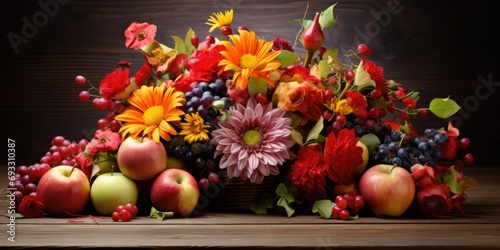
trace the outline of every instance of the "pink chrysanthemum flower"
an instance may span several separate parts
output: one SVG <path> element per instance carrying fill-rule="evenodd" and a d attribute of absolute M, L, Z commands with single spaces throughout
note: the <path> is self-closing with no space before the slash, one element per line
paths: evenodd
<path fill-rule="evenodd" d="M 215 152 L 215 157 L 223 155 L 220 162 L 220 169 L 227 169 L 228 178 L 239 177 L 243 180 L 250 180 L 250 182 L 258 184 L 262 182 L 265 176 L 276 175 L 279 173 L 279 166 L 283 164 L 286 160 L 295 156 L 289 149 L 295 144 L 291 137 L 292 130 L 291 123 L 291 119 L 284 117 L 285 111 L 281 109 L 272 109 L 272 103 L 263 106 L 257 103 L 255 98 L 250 98 L 247 103 L 246 107 L 240 104 L 235 107 L 231 107 L 228 111 L 229 118 L 225 121 L 219 122 L 216 129 L 210 134 L 213 136 L 213 143 L 217 146 Z"/>

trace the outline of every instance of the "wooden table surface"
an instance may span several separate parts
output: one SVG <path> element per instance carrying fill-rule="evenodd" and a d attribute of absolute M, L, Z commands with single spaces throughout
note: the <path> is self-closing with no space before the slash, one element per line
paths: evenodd
<path fill-rule="evenodd" d="M 467 190 L 468 199 L 463 205 L 466 215 L 452 215 L 435 219 L 392 218 L 361 217 L 357 220 L 345 221 L 333 219 L 324 219 L 314 215 L 299 215 L 291 218 L 281 215 L 257 215 L 250 213 L 224 213 L 208 212 L 196 218 L 159 220 L 145 217 L 136 218 L 129 222 L 113 222 L 110 217 L 97 217 L 94 222 L 90 217 L 78 218 L 82 223 L 72 223 L 66 218 L 49 218 L 19 219 L 15 220 L 16 242 L 9 242 L 7 234 L 9 219 L 1 216 L 0 248 L 99 248 L 104 247 L 127 248 L 157 248 L 180 249 L 205 248 L 240 249 L 270 249 L 274 248 L 299 249 L 475 249 L 500 249 L 500 170 L 494 166 L 482 167 L 475 166 L 467 169 L 466 174 L 479 181 L 480 185 Z M 6 177 L 0 181 L 3 192 L 0 201 L 2 212 L 7 210 Z"/>

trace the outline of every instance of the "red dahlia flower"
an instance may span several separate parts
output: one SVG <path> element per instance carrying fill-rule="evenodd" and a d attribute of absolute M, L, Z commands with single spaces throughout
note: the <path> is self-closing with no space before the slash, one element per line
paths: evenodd
<path fill-rule="evenodd" d="M 294 162 L 290 168 L 287 178 L 293 186 L 295 186 L 303 198 L 309 201 L 315 201 L 318 195 L 324 195 L 326 185 L 325 170 L 329 167 L 324 161 L 323 153 L 314 147 L 304 146 L 298 150 L 298 157 Z"/>
<path fill-rule="evenodd" d="M 348 184 L 352 183 L 356 167 L 362 163 L 363 161 L 362 157 L 363 149 L 357 145 L 359 138 L 355 137 L 355 133 L 354 129 L 342 129 L 336 138 L 335 133 L 330 133 L 327 138 L 325 144 L 325 162 L 329 165 L 327 172 L 329 178 L 339 184 Z"/>

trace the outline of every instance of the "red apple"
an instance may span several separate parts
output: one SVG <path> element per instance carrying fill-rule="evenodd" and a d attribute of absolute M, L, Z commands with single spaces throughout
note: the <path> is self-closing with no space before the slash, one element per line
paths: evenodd
<path fill-rule="evenodd" d="M 45 205 L 45 211 L 49 216 L 66 217 L 79 214 L 87 205 L 90 195 L 90 184 L 88 178 L 82 170 L 71 166 L 61 165 L 52 168 L 42 176 L 37 187 L 37 198 Z"/>
<path fill-rule="evenodd" d="M 135 139 L 131 137 L 127 137 L 120 146 L 117 153 L 117 163 L 120 170 L 123 174 L 131 179 L 136 180 L 144 181 L 152 179 L 166 169 L 167 159 L 166 151 L 164 146 L 161 142 L 157 143 L 153 140 L 146 137 L 144 138 L 139 138 Z"/>
<path fill-rule="evenodd" d="M 366 170 L 359 180 L 358 186 L 361 194 L 376 216 L 386 216 L 399 217 L 410 207 L 415 195 L 415 183 L 410 173 L 402 167 L 385 164 L 378 164 Z"/>
<path fill-rule="evenodd" d="M 174 212 L 174 216 L 181 216 L 186 217 L 190 215 L 197 205 L 199 196 L 199 188 L 196 179 L 188 171 L 173 168 L 165 170 L 159 175 L 155 179 L 151 187 L 150 195 L 152 206 L 159 211 L 168 212 Z"/>

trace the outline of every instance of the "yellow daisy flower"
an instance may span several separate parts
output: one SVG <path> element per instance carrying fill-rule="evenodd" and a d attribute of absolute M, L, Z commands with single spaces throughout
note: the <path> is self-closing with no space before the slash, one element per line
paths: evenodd
<path fill-rule="evenodd" d="M 209 125 L 205 125 L 202 117 L 197 112 L 192 114 L 186 114 L 185 117 L 186 123 L 182 123 L 180 124 L 183 130 L 178 134 L 185 135 L 184 140 L 190 144 L 196 141 L 206 141 L 210 138 L 208 136 L 208 132 Z"/>
<path fill-rule="evenodd" d="M 275 59 L 280 53 L 280 51 L 271 51 L 274 42 L 267 42 L 261 39 L 258 39 L 253 31 L 239 30 L 238 29 L 239 35 L 228 35 L 233 44 L 228 41 L 221 41 L 221 45 L 225 46 L 226 50 L 220 52 L 223 58 L 219 63 L 219 66 L 223 66 L 219 73 L 230 70 L 235 70 L 232 79 L 236 88 L 246 89 L 250 77 L 260 78 L 266 81 L 269 86 L 274 88 L 275 84 L 267 75 L 267 73 L 278 68 L 283 64 L 281 62 Z"/>
<path fill-rule="evenodd" d="M 168 122 L 180 121 L 184 112 L 179 108 L 184 100 L 184 96 L 182 92 L 176 90 L 172 87 L 167 88 L 165 82 L 157 86 L 147 86 L 143 85 L 140 89 L 135 90 L 126 100 L 131 104 L 123 112 L 115 117 L 116 120 L 124 122 L 119 131 L 124 139 L 128 135 L 134 138 L 141 137 L 147 137 L 151 138 L 156 142 L 160 142 L 160 137 L 167 141 L 171 140 L 170 135 L 176 135 L 178 131 Z"/>
<path fill-rule="evenodd" d="M 210 17 L 206 23 L 207 25 L 211 26 L 210 30 L 209 31 L 210 33 L 217 28 L 221 28 L 221 27 L 230 25 L 232 21 L 233 17 L 233 11 L 232 9 L 228 11 L 226 9 L 225 13 L 220 12 L 218 13 L 213 13 L 214 16 L 210 16 Z"/>

